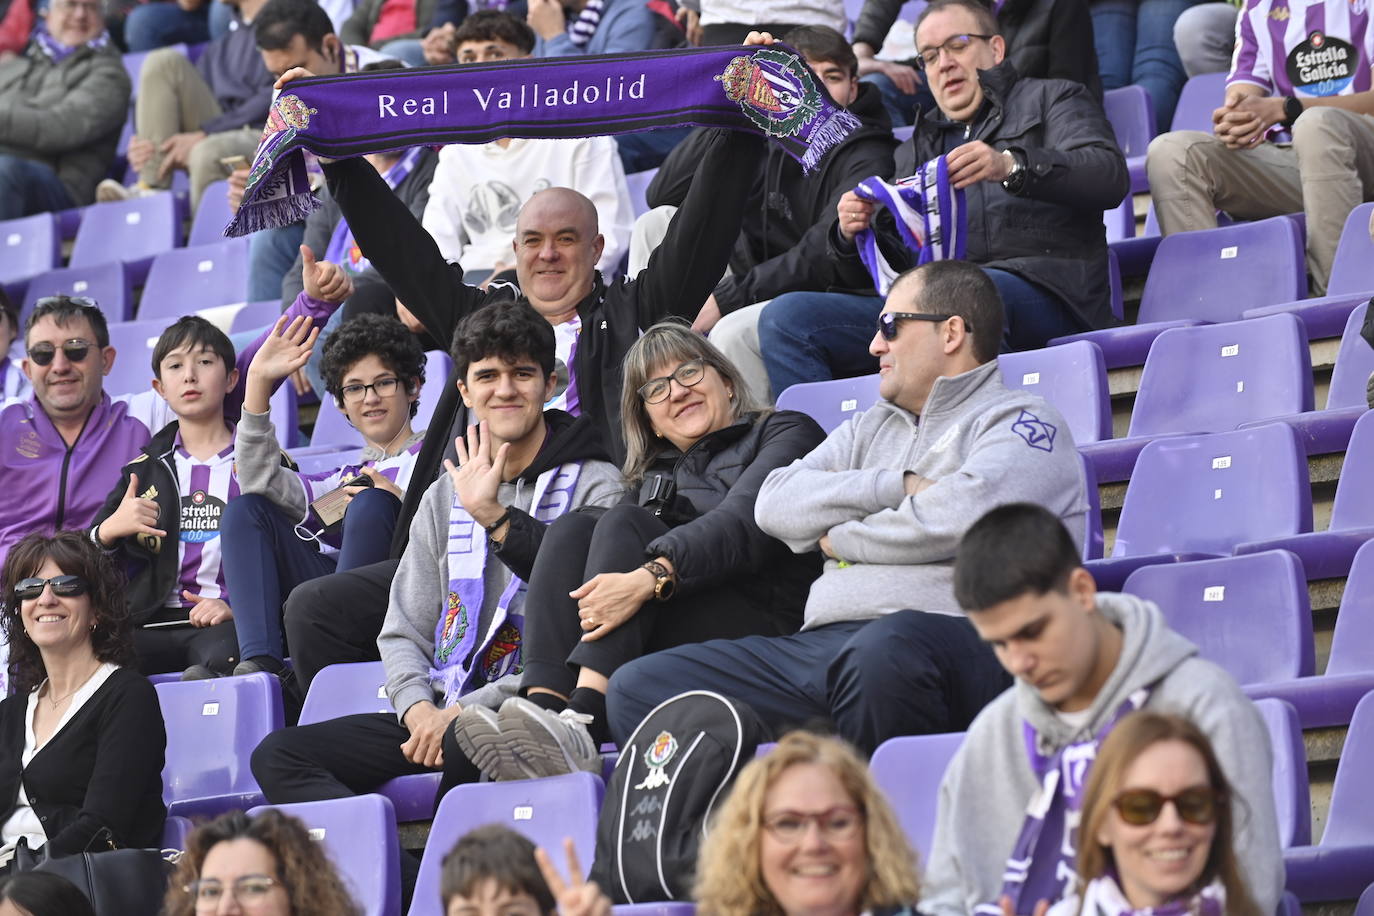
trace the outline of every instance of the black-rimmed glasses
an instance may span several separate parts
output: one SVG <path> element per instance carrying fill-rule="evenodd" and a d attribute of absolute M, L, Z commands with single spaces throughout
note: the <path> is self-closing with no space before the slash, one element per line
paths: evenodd
<path fill-rule="evenodd" d="M 878 322 L 878 331 L 886 341 L 891 341 L 896 339 L 900 327 L 899 322 L 906 320 L 914 320 L 927 321 L 936 323 L 945 321 L 956 316 L 949 314 L 903 312 L 884 312 L 879 315 Z"/>
<path fill-rule="evenodd" d="M 937 65 L 941 51 L 946 51 L 953 55 L 958 54 L 968 48 L 973 40 L 990 40 L 993 36 L 989 34 L 967 33 L 952 36 L 939 45 L 919 52 L 917 58 L 917 66 L 923 70 Z"/>
<path fill-rule="evenodd" d="M 648 404 L 655 404 L 663 401 L 669 396 L 672 381 L 676 381 L 685 388 L 693 387 L 704 378 L 706 366 L 705 359 L 698 358 L 682 363 L 670 375 L 651 379 L 637 389 L 639 395 Z"/>
<path fill-rule="evenodd" d="M 14 588 L 15 597 L 20 600 L 30 600 L 38 598 L 45 587 L 51 585 L 54 595 L 61 597 L 78 597 L 86 593 L 89 585 L 84 578 L 73 575 L 60 575 L 50 578 L 30 577 L 19 581 Z"/>
<path fill-rule="evenodd" d="M 357 403 L 366 399 L 366 394 L 369 389 L 374 391 L 381 398 L 391 397 L 396 391 L 400 380 L 395 377 L 385 377 L 368 384 L 352 384 L 343 386 L 340 390 L 343 400 L 347 403 Z"/>
<path fill-rule="evenodd" d="M 81 338 L 74 338 L 61 343 L 61 348 L 67 360 L 73 363 L 79 363 L 85 360 L 94 344 Z M 57 347 L 50 342 L 39 342 L 28 349 L 28 357 L 35 364 L 39 366 L 47 366 L 52 363 L 56 355 Z"/>

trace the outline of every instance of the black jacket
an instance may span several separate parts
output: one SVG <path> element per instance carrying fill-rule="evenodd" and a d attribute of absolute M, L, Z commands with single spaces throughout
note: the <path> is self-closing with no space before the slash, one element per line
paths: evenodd
<path fill-rule="evenodd" d="M 986 99 L 970 125 L 946 120 L 937 108 L 921 114 L 913 136 L 896 153 L 896 177 L 912 175 L 917 166 L 972 140 L 982 140 L 998 150 L 1013 149 L 1023 153 L 1027 164 L 1026 182 L 1018 194 L 1010 194 L 998 183 L 982 181 L 967 188 L 967 259 L 985 267 L 1002 269 L 1048 289 L 1067 304 L 1085 331 L 1112 324 L 1106 240 L 1101 211 L 1117 206 L 1130 188 L 1126 164 L 1103 110 L 1082 85 L 1068 81 L 1021 78 L 1009 62 L 978 72 Z M 915 259 L 898 238 L 891 214 L 884 211 L 876 222 L 881 247 L 893 266 L 911 266 Z M 853 245 L 831 236 L 834 253 L 841 256 L 841 286 L 872 286 Z"/>
<path fill-rule="evenodd" d="M 1103 93 L 1095 50 L 1092 26 L 1087 0 L 1007 0 L 998 15 L 999 28 L 1007 44 L 1007 56 L 1022 75 L 1043 79 L 1065 79 L 1082 83 L 1097 100 L 1102 100 Z M 866 0 L 855 28 L 853 42 L 865 42 L 879 51 L 906 0 Z"/>
<path fill-rule="evenodd" d="M 623 457 L 619 412 L 622 360 L 643 329 L 671 315 L 693 320 L 725 269 L 733 241 L 737 237 L 750 184 L 765 149 L 761 137 L 718 128 L 705 148 L 699 169 L 711 179 L 695 183 L 645 270 L 634 280 L 620 278 L 607 285 L 598 275 L 591 291 L 577 307 L 582 323 L 574 364 L 581 412 L 597 427 L 617 464 Z M 324 165 L 330 189 L 364 254 L 435 340 L 448 342 L 460 320 L 486 304 L 513 298 L 508 285 L 484 290 L 464 284 L 462 266 L 446 262 L 434 241 L 371 166 L 358 158 Z M 453 453 L 453 437 L 465 430 L 466 417 L 454 378 L 450 380 L 437 405 L 405 497 L 392 548 L 393 557 L 401 554 L 408 539 L 409 523 L 427 486 L 442 470 L 442 458 Z"/>
<path fill-rule="evenodd" d="M 863 125 L 827 155 L 816 172 L 804 176 L 800 165 L 779 146 L 771 146 L 762 173 L 756 177 L 746 210 L 743 227 L 730 260 L 731 275 L 721 280 L 713 290 L 722 315 L 791 291 L 805 289 L 807 249 L 797 245 L 814 225 L 828 226 L 834 221 L 839 198 L 865 178 L 890 175 L 897 141 L 893 138 L 890 120 L 876 87 L 862 82 L 858 96 L 848 109 Z M 679 205 L 690 187 L 709 132 L 700 128 L 675 148 L 660 167 L 645 195 L 649 206 Z"/>
<path fill-rule="evenodd" d="M 172 456 L 180 423 L 173 421 L 157 433 L 136 457 L 123 467 L 120 477 L 95 517 L 91 530 L 92 539 L 100 524 L 115 512 L 123 498 L 132 475 L 137 473 L 139 480 L 138 491 L 142 497 L 151 489 L 158 506 L 158 528 L 168 533 L 164 539 L 149 534 L 122 538 L 114 549 L 119 555 L 128 576 L 126 595 L 134 626 L 139 627 L 151 622 L 189 622 L 189 610 L 163 606 L 180 578 L 179 545 L 181 510 L 180 488 Z M 282 465 L 295 471 L 295 464 L 286 453 L 281 452 Z"/>
<path fill-rule="evenodd" d="M 166 814 L 161 791 L 166 742 L 165 729 L 155 690 L 148 680 L 133 669 L 121 668 L 113 672 L 71 719 L 37 751 L 27 768 L 20 768 L 25 740 L 28 693 L 12 695 L 0 704 L 0 824 L 16 811 L 21 781 L 48 838 L 47 849 L 57 857 L 117 847 L 159 848 Z"/>
<path fill-rule="evenodd" d="M 730 582 L 756 606 L 767 610 L 782 633 L 798 630 L 810 585 L 822 570 L 820 552 L 794 554 L 785 544 L 762 531 L 755 520 L 755 503 L 764 480 L 772 470 L 788 465 L 809 453 L 825 439 L 825 433 L 810 416 L 793 410 L 746 415 L 728 427 L 701 438 L 684 453 L 668 446 L 646 475 L 646 481 L 656 475 L 670 477 L 676 486 L 676 498 L 665 512 L 665 521 L 676 525 L 646 547 L 646 558 L 664 556 L 672 562 L 682 595 Z M 629 496 L 642 503 L 643 489 Z"/>

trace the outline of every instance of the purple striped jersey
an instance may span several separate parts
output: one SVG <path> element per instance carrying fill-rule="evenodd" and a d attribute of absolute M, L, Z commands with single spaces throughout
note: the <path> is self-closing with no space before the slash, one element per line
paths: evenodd
<path fill-rule="evenodd" d="M 1369 26 L 1369 0 L 1247 0 L 1238 19 L 1232 68 L 1226 84 L 1246 83 L 1259 86 L 1272 95 L 1311 97 L 1342 95 L 1371 89 L 1371 62 L 1374 58 L 1374 37 Z"/>
<path fill-rule="evenodd" d="M 206 461 L 200 461 L 186 452 L 178 436 L 173 456 L 180 493 L 180 527 L 178 545 L 180 576 L 174 593 L 168 596 L 167 607 L 191 607 L 194 603 L 183 599 L 182 590 L 187 590 L 204 598 L 218 598 L 230 602 L 225 588 L 220 537 L 220 525 L 227 502 L 241 494 L 235 471 L 235 452 L 232 444 Z"/>

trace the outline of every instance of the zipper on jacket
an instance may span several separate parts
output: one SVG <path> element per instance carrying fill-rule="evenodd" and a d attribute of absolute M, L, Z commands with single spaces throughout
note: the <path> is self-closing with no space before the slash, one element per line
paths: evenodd
<path fill-rule="evenodd" d="M 55 515 L 55 530 L 60 530 L 64 527 L 65 515 L 65 506 L 67 494 L 67 484 L 70 462 L 76 445 L 80 442 L 91 416 L 94 412 L 94 407 L 86 418 L 80 431 L 71 444 L 66 446 L 59 481 L 59 494 L 58 503 Z"/>

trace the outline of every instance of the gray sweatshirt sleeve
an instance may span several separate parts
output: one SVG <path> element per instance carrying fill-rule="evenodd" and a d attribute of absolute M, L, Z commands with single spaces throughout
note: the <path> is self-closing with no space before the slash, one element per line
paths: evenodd
<path fill-rule="evenodd" d="M 961 873 L 953 814 L 954 800 L 959 794 L 959 785 L 968 754 L 967 744 L 955 754 L 941 781 L 937 805 L 937 815 L 930 853 L 924 864 L 924 873 L 921 885 L 920 912 L 928 916 L 966 916 L 970 908 L 964 894 L 965 880 Z"/>
<path fill-rule="evenodd" d="M 281 464 L 281 449 L 269 414 L 257 414 L 244 410 L 235 431 L 235 456 L 238 482 L 242 494 L 259 494 L 265 496 L 291 518 L 304 521 L 308 508 L 305 491 L 299 476 Z"/>
<path fill-rule="evenodd" d="M 1075 449 L 1066 436 L 1060 446 L 1049 452 L 1030 445 L 1012 429 L 1021 408 L 1020 404 L 987 415 L 961 467 L 914 496 L 901 495 L 886 507 L 861 519 L 845 521 L 828 530 L 833 553 L 847 561 L 877 564 L 918 564 L 951 560 L 962 534 L 988 510 L 1007 502 L 1034 502 L 1062 515 L 1083 490 L 1082 469 Z"/>
<path fill-rule="evenodd" d="M 399 720 L 414 703 L 425 701 L 439 703 L 429 675 L 433 660 L 434 631 L 443 602 L 443 583 L 448 582 L 447 559 L 447 532 L 453 493 L 451 477 L 442 473 L 425 492 L 410 527 L 409 540 L 392 583 L 386 615 L 377 643 L 386 674 L 386 689 Z"/>
<path fill-rule="evenodd" d="M 585 463 L 574 494 L 571 508 L 594 507 L 608 508 L 619 503 L 623 497 L 625 486 L 620 472 L 614 465 L 604 461 L 590 461 Z"/>

